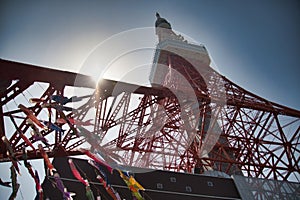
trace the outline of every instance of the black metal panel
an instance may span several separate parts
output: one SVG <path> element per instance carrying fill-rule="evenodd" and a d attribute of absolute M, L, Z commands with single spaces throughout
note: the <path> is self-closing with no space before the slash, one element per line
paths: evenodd
<path fill-rule="evenodd" d="M 166 199 L 179 200 L 214 199 L 241 199 L 232 179 L 228 178 L 222 178 L 191 174 L 180 173 L 156 170 L 143 173 L 135 173 L 133 177 L 147 190 L 139 192 L 146 199 Z M 77 193 L 73 198 L 83 200 L 87 199 L 85 195 L 85 187 L 83 184 L 76 180 L 71 171 L 68 162 L 68 158 L 64 157 L 54 159 L 53 163 L 60 175 L 66 188 L 71 192 Z M 95 197 L 99 194 L 101 195 L 101 199 L 112 199 L 105 190 L 104 188 L 96 178 L 95 169 L 89 165 L 86 160 L 76 159 L 72 159 L 83 177 L 88 179 L 91 184 L 91 188 L 93 191 Z M 120 177 L 118 171 L 114 170 L 113 174 L 110 174 L 104 166 L 103 170 L 108 177 L 109 182 L 119 193 L 122 199 L 132 199 L 132 195 L 124 182 Z M 62 199 L 62 195 L 52 182 L 54 182 L 51 177 L 47 177 L 42 186 L 44 190 L 45 198 L 54 199 Z"/>

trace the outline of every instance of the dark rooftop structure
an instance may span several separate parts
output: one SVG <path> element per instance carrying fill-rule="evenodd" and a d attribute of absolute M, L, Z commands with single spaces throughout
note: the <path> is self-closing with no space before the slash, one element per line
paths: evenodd
<path fill-rule="evenodd" d="M 145 200 L 156 199 L 188 200 L 211 199 L 241 199 L 237 189 L 234 183 L 233 179 L 207 176 L 203 175 L 180 173 L 158 170 L 141 173 L 133 173 L 134 178 L 145 188 L 145 191 L 139 191 Z M 59 174 L 64 184 L 68 191 L 76 193 L 73 199 L 83 200 L 87 199 L 85 192 L 85 186 L 74 177 L 69 166 L 68 159 L 67 157 L 58 157 L 54 159 L 53 163 Z M 100 194 L 101 199 L 112 199 L 106 191 L 103 186 L 96 178 L 96 174 L 94 168 L 85 160 L 72 158 L 75 164 L 83 177 L 87 177 L 89 181 L 95 197 Z M 108 181 L 116 191 L 120 194 L 121 198 L 126 200 L 133 199 L 129 189 L 120 176 L 117 170 L 114 170 L 112 175 L 107 169 L 103 168 L 103 171 L 106 173 Z M 42 185 L 44 192 L 44 198 L 55 199 L 62 199 L 62 194 L 53 184 L 53 178 L 48 175 Z"/>

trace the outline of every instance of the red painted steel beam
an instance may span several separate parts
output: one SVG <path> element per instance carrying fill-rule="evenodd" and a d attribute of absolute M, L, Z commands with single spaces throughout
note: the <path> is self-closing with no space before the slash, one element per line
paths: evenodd
<path fill-rule="evenodd" d="M 74 86 L 91 88 L 95 88 L 95 84 L 93 80 L 88 76 L 71 72 L 64 71 L 47 68 L 39 66 L 11 61 L 0 59 L 0 80 L 22 80 L 28 83 L 39 82 L 46 82 L 52 85 L 57 88 L 62 88 L 66 86 Z"/>

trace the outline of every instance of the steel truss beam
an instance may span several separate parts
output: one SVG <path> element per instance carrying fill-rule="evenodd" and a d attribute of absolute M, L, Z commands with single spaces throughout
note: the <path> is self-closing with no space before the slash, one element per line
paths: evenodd
<path fill-rule="evenodd" d="M 179 79 L 166 79 L 165 87 L 146 87 L 106 80 L 100 82 L 95 92 L 90 99 L 77 108 L 77 114 L 70 112 L 65 115 L 75 117 L 80 120 L 87 120 L 90 111 L 94 109 L 95 117 L 93 129 L 89 129 L 90 133 L 100 137 L 98 142 L 102 147 L 122 164 L 179 171 L 191 172 L 193 169 L 201 172 L 212 169 L 221 171 L 230 174 L 243 174 L 250 177 L 284 180 L 299 176 L 300 171 L 299 167 L 300 153 L 299 149 L 300 111 L 285 107 L 266 100 L 251 93 L 236 85 L 207 66 L 202 66 L 201 71 L 195 72 L 192 66 L 173 56 L 169 60 L 171 65 L 179 71 L 185 66 L 182 74 L 187 77 L 197 99 L 198 106 L 186 99 L 179 101 L 176 93 L 181 90 Z M 63 94 L 65 86 L 93 88 L 94 84 L 84 75 L 47 69 L 25 64 L 1 60 L 0 69 L 0 78 L 9 82 L 13 80 L 19 80 L 10 84 L 2 82 L 1 99 L 1 135 L 7 136 L 18 158 L 21 159 L 22 148 L 30 149 L 20 136 L 15 128 L 9 135 L 11 127 L 5 126 L 13 120 L 17 123 L 19 130 L 25 134 L 35 146 L 33 139 L 29 134 L 28 126 L 25 119 L 19 119 L 21 111 L 17 107 L 11 108 L 14 103 L 14 99 L 23 95 L 33 83 L 41 82 L 50 84 L 38 98 L 43 98 L 47 101 L 52 94 L 59 93 Z M 60 156 L 80 154 L 76 149 L 86 143 L 86 139 L 75 134 L 73 127 L 69 128 L 63 136 L 53 131 L 43 132 L 43 136 L 53 138 L 50 145 L 44 147 L 50 156 Z M 6 147 L 1 140 L 0 157 L 2 161 L 7 161 Z M 40 104 L 35 104 L 29 108 L 38 117 L 42 115 Z M 218 92 L 220 85 L 224 88 L 225 100 Z M 32 159 L 41 157 L 32 151 L 28 155 Z M 209 81 L 204 81 L 203 76 L 209 77 Z M 75 81 L 78 76 L 81 81 Z M 187 97 L 189 92 L 184 90 Z"/>

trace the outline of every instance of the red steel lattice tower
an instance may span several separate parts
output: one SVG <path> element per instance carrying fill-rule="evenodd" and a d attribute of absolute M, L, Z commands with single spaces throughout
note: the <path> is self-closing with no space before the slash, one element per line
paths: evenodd
<path fill-rule="evenodd" d="M 213 170 L 223 172 L 227 174 L 244 174 L 245 176 L 280 180 L 299 178 L 299 122 L 300 112 L 272 102 L 251 93 L 235 84 L 208 66 L 210 61 L 204 46 L 194 45 L 181 41 L 171 39 L 159 42 L 154 58 L 152 73 L 150 77 L 153 87 L 149 88 L 110 82 L 102 83 L 98 89 L 97 105 L 96 128 L 94 132 L 100 136 L 104 147 L 118 157 L 122 164 L 178 171 L 190 172 L 194 169 L 197 173 L 208 173 Z M 139 106 L 133 108 L 132 103 Z M 104 85 L 111 85 L 109 89 Z"/>
<path fill-rule="evenodd" d="M 209 67 L 209 57 L 204 47 L 200 45 L 194 45 L 175 38 L 161 41 L 158 45 L 155 53 L 151 76 L 152 87 L 147 87 L 108 80 L 100 81 L 95 91 L 90 93 L 90 97 L 75 108 L 76 112 L 65 112 L 65 116 L 71 116 L 80 120 L 85 120 L 94 117 L 93 126 L 85 129 L 101 149 L 103 157 L 112 164 L 119 164 L 156 169 L 202 173 L 217 171 L 229 174 L 242 174 L 246 176 L 279 180 L 289 180 L 299 177 L 299 147 L 300 111 L 276 104 L 249 92 L 235 84 Z M 37 150 L 37 143 L 30 135 L 30 127 L 26 122 L 26 118 L 16 104 L 18 97 L 31 96 L 28 91 L 37 83 L 41 82 L 49 84 L 42 88 L 41 96 L 35 96 L 50 102 L 49 97 L 53 94 L 63 94 L 67 86 L 93 88 L 93 84 L 87 84 L 88 77 L 78 74 L 70 73 L 1 60 L 1 120 L 1 137 L 6 136 L 10 143 L 17 158 L 22 159 L 22 148 L 28 148 L 30 159 L 41 157 L 40 152 L 35 153 L 23 140 L 21 132 L 31 141 Z M 91 139 L 74 134 L 78 130 L 69 124 L 62 125 L 66 131 L 64 135 L 52 130 L 42 132 L 43 136 L 49 138 L 49 145 L 43 145 L 50 157 L 82 154 L 76 150 L 87 142 L 91 143 Z M 37 117 L 43 118 L 43 108 L 40 102 L 28 107 Z M 8 161 L 6 145 L 1 141 L 1 161 Z M 60 117 L 58 112 L 55 117 Z"/>

